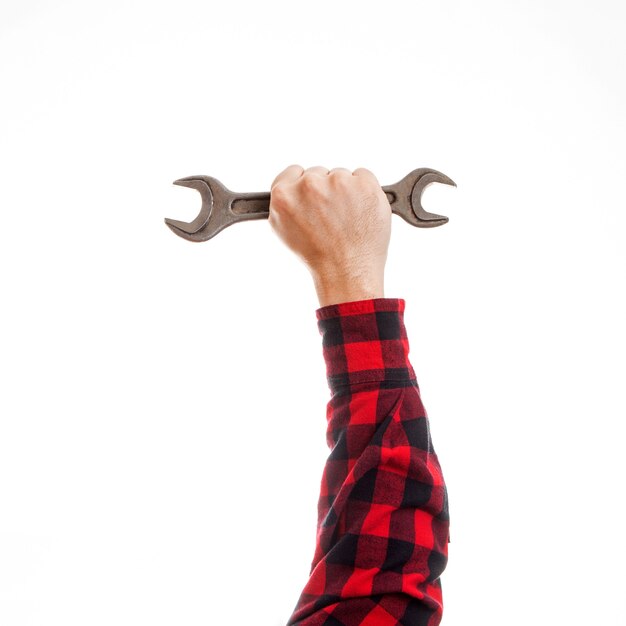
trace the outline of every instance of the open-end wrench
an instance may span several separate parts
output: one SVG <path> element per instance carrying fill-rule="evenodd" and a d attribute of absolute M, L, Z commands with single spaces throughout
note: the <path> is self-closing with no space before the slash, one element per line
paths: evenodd
<path fill-rule="evenodd" d="M 225 228 L 239 221 L 269 218 L 270 192 L 257 192 L 237 193 L 228 189 L 218 180 L 209 176 L 198 175 L 177 179 L 173 184 L 195 189 L 201 194 L 202 202 L 200 213 L 191 223 L 165 218 L 165 222 L 174 233 L 190 241 L 200 242 L 209 240 Z M 421 206 L 421 197 L 425 188 L 433 182 L 456 186 L 450 178 L 435 170 L 426 168 L 420 168 L 414 170 L 397 183 L 382 187 L 390 204 L 393 213 L 399 215 L 410 224 L 417 227 L 435 227 L 449 222 L 447 217 L 426 212 Z"/>

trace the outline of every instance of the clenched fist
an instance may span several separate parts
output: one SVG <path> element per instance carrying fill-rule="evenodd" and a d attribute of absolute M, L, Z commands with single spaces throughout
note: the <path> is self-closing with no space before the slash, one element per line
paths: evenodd
<path fill-rule="evenodd" d="M 375 175 L 363 167 L 351 172 L 344 168 L 327 169 L 320 166 L 305 169 L 298 165 L 290 165 L 275 178 L 271 186 L 269 222 L 272 228 L 283 241 L 305 264 L 311 272 L 321 307 L 342 302 L 384 297 L 384 272 L 391 232 L 391 207 Z"/>

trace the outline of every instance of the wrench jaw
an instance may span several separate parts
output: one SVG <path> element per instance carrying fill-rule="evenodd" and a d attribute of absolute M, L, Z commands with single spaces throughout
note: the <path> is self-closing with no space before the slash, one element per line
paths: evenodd
<path fill-rule="evenodd" d="M 165 218 L 165 222 L 176 235 L 191 241 L 206 241 L 232 223 L 230 219 L 229 211 L 223 211 L 224 215 L 214 215 L 216 203 L 220 206 L 229 206 L 232 193 L 218 180 L 209 176 L 198 175 L 177 179 L 173 184 L 194 189 L 200 193 L 202 200 L 201 208 L 197 217 L 192 222 L 186 222 Z"/>
<path fill-rule="evenodd" d="M 401 217 L 408 223 L 417 227 L 434 227 L 442 225 L 448 222 L 448 217 L 427 212 L 423 208 L 421 202 L 422 193 L 427 186 L 435 182 L 456 186 L 452 180 L 437 170 L 426 168 L 417 168 L 395 184 L 382 187 L 386 194 L 393 212 Z"/>
<path fill-rule="evenodd" d="M 413 212 L 421 227 L 434 227 L 442 225 L 449 221 L 448 217 L 428 212 L 423 209 L 421 201 L 422 194 L 426 188 L 433 183 L 439 183 L 449 185 L 456 187 L 456 183 L 450 178 L 439 171 L 425 168 L 422 168 L 414 172 L 420 172 L 411 193 L 411 203 Z"/>
<path fill-rule="evenodd" d="M 203 228 L 209 222 L 213 207 L 213 194 L 207 177 L 201 176 L 189 176 L 189 177 L 178 179 L 173 184 L 190 188 L 195 189 L 201 194 L 202 202 L 201 208 L 199 214 L 193 221 L 189 222 L 165 218 L 165 222 L 175 234 L 184 238 L 188 239 Z"/>
<path fill-rule="evenodd" d="M 169 220 L 166 217 L 165 221 L 169 228 L 177 235 L 191 242 L 203 242 L 212 238 L 225 228 L 236 222 L 232 221 L 217 226 L 214 224 L 200 228 L 196 233 L 189 233 L 181 229 L 176 226 L 176 220 Z M 182 224 L 187 225 L 183 221 Z"/>

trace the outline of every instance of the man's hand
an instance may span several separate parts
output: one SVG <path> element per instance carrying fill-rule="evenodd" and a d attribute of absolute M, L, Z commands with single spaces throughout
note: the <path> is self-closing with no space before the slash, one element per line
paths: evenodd
<path fill-rule="evenodd" d="M 327 169 L 320 166 L 305 169 L 298 165 L 290 165 L 278 175 L 272 183 L 269 220 L 272 228 L 284 242 L 305 264 L 311 272 L 321 307 L 342 302 L 384 297 L 384 272 L 391 231 L 391 207 L 375 175 L 363 167 L 351 172 L 344 168 Z"/>

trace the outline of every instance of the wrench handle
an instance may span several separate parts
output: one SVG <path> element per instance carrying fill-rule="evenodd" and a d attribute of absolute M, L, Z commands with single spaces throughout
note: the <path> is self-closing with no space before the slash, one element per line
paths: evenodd
<path fill-rule="evenodd" d="M 250 192 L 248 193 L 238 193 L 231 203 L 230 209 L 234 215 L 241 216 L 247 216 L 240 219 L 261 219 L 269 217 L 269 208 L 271 195 L 267 192 Z M 392 186 L 382 187 L 391 206 L 393 211 L 393 205 L 396 200 L 396 194 L 388 188 Z"/>

